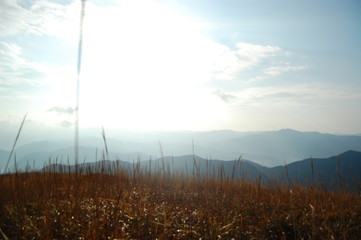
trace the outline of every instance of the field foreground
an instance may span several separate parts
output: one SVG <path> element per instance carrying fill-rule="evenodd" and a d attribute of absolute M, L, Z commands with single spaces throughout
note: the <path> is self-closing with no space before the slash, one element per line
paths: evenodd
<path fill-rule="evenodd" d="M 0 176 L 0 239 L 156 239 L 361 239 L 361 198 L 358 194 L 345 192 L 341 190 L 333 192 L 323 191 L 297 186 L 290 187 L 272 186 L 263 187 L 260 182 L 234 181 L 203 177 L 184 177 L 176 175 L 139 173 L 133 174 L 120 171 L 114 175 L 42 172 L 36 173 L 20 173 Z"/>

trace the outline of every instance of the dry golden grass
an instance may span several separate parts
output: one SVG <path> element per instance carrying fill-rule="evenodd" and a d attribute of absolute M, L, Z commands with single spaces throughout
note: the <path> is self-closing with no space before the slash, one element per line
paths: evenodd
<path fill-rule="evenodd" d="M 342 191 L 333 192 L 321 191 L 295 186 L 291 190 L 287 187 L 275 186 L 263 187 L 258 182 L 238 181 L 228 181 L 204 177 L 182 177 L 175 174 L 151 174 L 139 172 L 129 175 L 122 170 L 113 175 L 88 173 L 84 174 L 45 172 L 19 173 L 0 176 L 0 228 L 5 236 L 11 239 L 361 239 L 361 199 L 359 195 Z"/>

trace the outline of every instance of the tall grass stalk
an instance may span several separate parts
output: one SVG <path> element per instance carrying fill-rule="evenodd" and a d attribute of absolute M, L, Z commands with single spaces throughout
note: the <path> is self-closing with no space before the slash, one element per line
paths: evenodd
<path fill-rule="evenodd" d="M 340 159 L 341 161 L 340 156 L 338 156 L 336 157 L 337 163 L 337 168 L 338 176 L 339 188 L 342 189 L 343 189 L 343 183 L 342 170 L 340 161 Z"/>
<path fill-rule="evenodd" d="M 16 136 L 15 140 L 10 153 L 4 169 L 3 174 L 6 173 L 7 170 L 12 156 L 14 152 L 16 145 L 20 136 L 20 134 L 24 125 L 27 115 L 27 112 L 24 116 L 19 129 Z"/>
<path fill-rule="evenodd" d="M 79 156 L 79 120 L 80 98 L 80 82 L 82 58 L 83 36 L 83 30 L 85 11 L 85 6 L 86 0 L 81 0 L 81 8 L 80 19 L 79 32 L 78 45 L 77 66 L 76 92 L 75 113 L 75 124 L 74 145 L 74 154 L 75 162 L 76 166 L 78 164 Z"/>
<path fill-rule="evenodd" d="M 165 162 L 164 157 L 163 150 L 160 140 L 159 142 L 159 146 L 161 157 L 161 167 L 163 175 L 165 175 Z"/>
<path fill-rule="evenodd" d="M 314 177 L 314 161 L 312 155 L 310 159 L 311 169 L 311 175 L 312 173 L 311 178 L 311 182 L 312 180 L 311 184 L 312 188 L 316 187 L 313 185 L 315 184 L 314 180 L 315 182 Z"/>
<path fill-rule="evenodd" d="M 292 182 L 291 181 L 289 174 L 288 167 L 286 163 L 285 161 L 284 166 L 287 179 L 287 184 L 289 189 L 291 189 Z"/>

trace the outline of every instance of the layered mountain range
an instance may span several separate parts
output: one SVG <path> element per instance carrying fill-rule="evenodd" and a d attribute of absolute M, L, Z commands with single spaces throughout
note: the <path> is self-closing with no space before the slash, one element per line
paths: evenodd
<path fill-rule="evenodd" d="M 153 168 L 162 162 L 170 170 L 186 174 L 196 171 L 203 174 L 214 175 L 222 168 L 227 177 L 248 177 L 253 178 L 263 176 L 264 181 L 269 178 L 285 181 L 285 177 L 290 181 L 313 181 L 320 179 L 326 182 L 343 179 L 348 182 L 353 178 L 360 176 L 361 162 L 361 136 L 355 135 L 340 135 L 324 134 L 316 132 L 301 132 L 289 129 L 284 129 L 279 131 L 259 132 L 245 132 L 223 131 L 201 132 L 156 132 L 140 134 L 131 137 L 107 138 L 105 142 L 101 137 L 88 137 L 80 139 L 78 164 L 89 164 L 105 160 L 121 162 L 123 167 L 131 169 L 135 162 L 140 162 L 145 169 L 151 169 L 146 165 L 153 161 Z M 72 139 L 52 140 L 34 142 L 17 147 L 6 171 L 23 171 L 27 169 L 38 170 L 50 164 L 75 165 L 74 146 Z M 10 151 L 0 150 L 0 167 L 3 172 L 9 157 Z"/>

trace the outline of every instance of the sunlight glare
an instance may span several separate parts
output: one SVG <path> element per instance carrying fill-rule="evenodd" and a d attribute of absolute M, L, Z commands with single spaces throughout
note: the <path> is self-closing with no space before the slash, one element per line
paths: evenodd
<path fill-rule="evenodd" d="M 83 67 L 81 89 L 81 122 L 86 125 L 110 125 L 114 127 L 124 127 L 146 129 L 190 129 L 204 125 L 203 121 L 221 108 L 220 102 L 209 92 L 203 90 L 198 86 L 208 79 L 212 59 L 208 50 L 214 44 L 200 34 L 197 23 L 176 14 L 170 7 L 157 4 L 151 1 L 127 1 L 117 8 L 109 7 L 100 9 L 94 5 L 90 5 L 87 15 L 84 42 Z"/>

